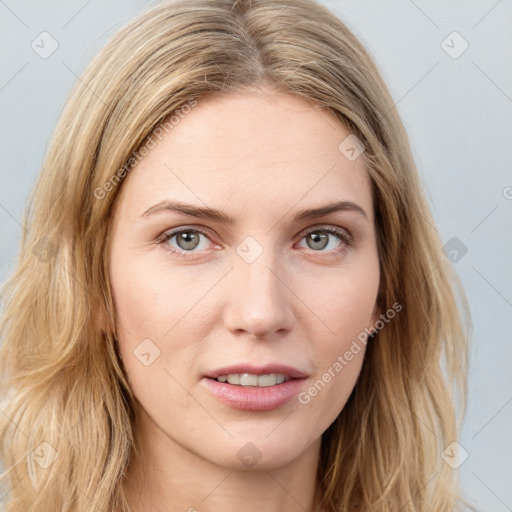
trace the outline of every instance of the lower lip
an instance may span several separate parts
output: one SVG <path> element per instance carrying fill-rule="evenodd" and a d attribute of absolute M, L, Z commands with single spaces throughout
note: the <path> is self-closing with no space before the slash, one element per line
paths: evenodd
<path fill-rule="evenodd" d="M 276 409 L 284 405 L 293 399 L 300 391 L 304 384 L 305 379 L 292 379 L 283 383 L 265 387 L 245 386 L 233 385 L 226 382 L 222 383 L 210 378 L 203 378 L 202 380 L 207 387 L 217 398 L 221 402 L 233 408 L 249 411 L 268 411 Z"/>

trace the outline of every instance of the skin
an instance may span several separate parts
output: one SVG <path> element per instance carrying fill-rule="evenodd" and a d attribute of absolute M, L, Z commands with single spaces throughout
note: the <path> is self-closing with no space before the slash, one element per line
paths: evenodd
<path fill-rule="evenodd" d="M 275 410 L 263 412 L 241 411 L 221 403 L 200 382 L 206 371 L 239 362 L 262 364 L 279 361 L 308 373 L 303 390 L 307 390 L 347 351 L 359 333 L 373 325 L 379 314 L 376 303 L 380 277 L 370 181 L 362 157 L 350 162 L 337 147 L 350 132 L 328 112 L 293 95 L 264 90 L 211 97 L 200 101 L 144 158 L 127 176 L 116 199 L 109 242 L 109 273 L 116 312 L 120 353 L 132 390 L 139 403 L 136 437 L 148 466 L 142 469 L 134 458 L 129 468 L 125 488 L 134 512 L 201 511 L 313 511 L 315 483 L 322 434 L 340 413 L 355 385 L 364 357 L 364 347 L 307 405 L 294 400 Z M 145 211 L 166 198 L 219 209 L 238 220 L 232 225 L 167 211 L 141 218 Z M 342 200 L 354 202 L 366 212 L 367 218 L 354 211 L 343 211 L 295 224 L 290 223 L 296 211 Z M 196 248 L 175 236 L 162 244 L 155 241 L 171 228 L 204 226 L 208 235 L 194 232 L 200 243 Z M 332 233 L 323 245 L 306 236 L 310 227 L 316 234 L 326 226 L 338 227 L 354 237 L 350 247 Z M 235 250 L 251 235 L 263 251 L 255 261 L 248 263 Z M 146 366 L 133 352 L 145 338 L 159 348 L 159 356 Z M 237 454 L 250 441 L 262 458 L 251 468 L 243 464 Z M 182 258 L 169 251 L 173 248 L 186 254 Z"/>

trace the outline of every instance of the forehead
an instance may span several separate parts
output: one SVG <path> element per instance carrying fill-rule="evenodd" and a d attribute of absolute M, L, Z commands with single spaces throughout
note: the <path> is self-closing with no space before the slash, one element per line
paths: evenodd
<path fill-rule="evenodd" d="M 371 201 L 369 178 L 362 158 L 349 159 L 342 150 L 348 136 L 353 137 L 345 126 L 327 110 L 294 95 L 266 92 L 262 93 L 234 93 L 202 99 L 185 114 L 174 118 L 175 122 L 167 133 L 163 132 L 159 138 L 153 137 L 154 146 L 126 177 L 117 200 L 129 204 L 129 208 L 140 215 L 154 203 L 170 198 L 206 205 L 221 209 L 254 207 L 268 213 L 279 205 L 304 206 L 317 203 L 319 199 L 327 201 L 345 200 L 361 203 L 370 211 Z"/>

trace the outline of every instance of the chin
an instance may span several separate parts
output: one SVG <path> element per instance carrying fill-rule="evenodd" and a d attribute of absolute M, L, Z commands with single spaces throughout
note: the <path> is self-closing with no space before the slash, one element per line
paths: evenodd
<path fill-rule="evenodd" d="M 284 435 L 272 437 L 275 433 L 267 434 L 261 434 L 261 430 L 253 436 L 249 434 L 229 440 L 229 445 L 224 448 L 221 453 L 217 452 L 210 454 L 209 459 L 217 465 L 237 471 L 265 471 L 278 469 L 290 463 L 301 456 L 308 448 L 308 441 L 304 437 L 303 433 L 294 437 L 283 431 Z"/>

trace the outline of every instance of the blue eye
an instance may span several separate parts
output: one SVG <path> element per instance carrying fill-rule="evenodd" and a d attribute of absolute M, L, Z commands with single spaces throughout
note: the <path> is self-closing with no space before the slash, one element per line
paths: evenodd
<path fill-rule="evenodd" d="M 336 254 L 350 247 L 352 243 L 352 238 L 350 234 L 341 228 L 336 228 L 331 226 L 315 227 L 302 234 L 301 241 L 306 238 L 309 248 L 314 252 L 321 253 Z M 180 228 L 163 234 L 157 241 L 159 244 L 165 244 L 166 250 L 179 257 L 195 257 L 195 253 L 201 252 L 201 238 L 203 237 L 210 241 L 209 232 L 199 227 L 193 228 Z M 331 237 L 336 237 L 340 243 L 331 250 L 323 251 L 329 245 Z M 174 239 L 177 247 L 167 243 Z M 202 249 L 207 249 L 207 245 Z M 195 251 L 199 246 L 199 250 Z"/>

